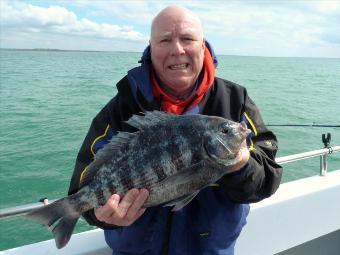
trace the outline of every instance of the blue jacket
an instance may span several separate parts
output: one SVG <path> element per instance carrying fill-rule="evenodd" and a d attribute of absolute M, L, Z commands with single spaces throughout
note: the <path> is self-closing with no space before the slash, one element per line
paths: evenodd
<path fill-rule="evenodd" d="M 238 204 L 231 202 L 226 196 L 222 190 L 217 187 L 207 187 L 200 192 L 197 197 L 181 210 L 172 213 L 168 207 L 159 207 L 147 209 L 143 216 L 130 226 L 113 230 L 105 230 L 105 238 L 107 243 L 113 250 L 113 254 L 141 254 L 150 255 L 169 254 L 174 255 L 195 254 L 217 254 L 230 255 L 234 254 L 234 247 L 236 240 L 245 224 L 249 209 L 249 205 Z"/>
<path fill-rule="evenodd" d="M 240 171 L 224 176 L 217 183 L 202 190 L 187 206 L 173 213 L 170 208 L 160 206 L 147 209 L 138 220 L 128 227 L 118 227 L 106 224 L 97 220 L 91 210 L 84 214 L 85 219 L 91 224 L 104 228 L 106 241 L 113 250 L 113 254 L 168 254 L 172 255 L 187 254 L 233 254 L 236 240 L 245 224 L 249 209 L 248 203 L 258 201 L 273 194 L 279 186 L 282 172 L 282 168 L 275 163 L 274 159 L 277 148 L 277 143 L 275 135 L 265 127 L 258 110 L 247 94 L 244 88 L 236 84 L 215 77 L 214 84 L 200 103 L 186 114 L 201 114 L 221 116 L 236 121 L 245 121 L 253 133 L 247 141 L 251 151 L 251 157 L 249 161 Z M 74 173 L 71 182 L 69 194 L 76 192 L 79 188 L 81 173 L 91 161 L 96 152 L 119 130 L 129 131 L 129 126 L 124 123 L 132 114 L 147 110 L 160 109 L 153 95 L 149 79 L 150 57 L 149 49 L 147 47 L 142 58 L 142 65 L 131 70 L 117 85 L 118 93 L 101 111 L 94 119 L 78 155 Z M 212 53 L 215 65 L 217 65 L 217 59 L 209 45 L 207 45 Z"/>

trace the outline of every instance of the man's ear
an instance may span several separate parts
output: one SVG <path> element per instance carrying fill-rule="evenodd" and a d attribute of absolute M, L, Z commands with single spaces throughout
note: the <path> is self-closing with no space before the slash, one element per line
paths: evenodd
<path fill-rule="evenodd" d="M 202 43 L 202 48 L 204 51 L 206 46 L 205 42 L 205 38 L 203 38 Z"/>

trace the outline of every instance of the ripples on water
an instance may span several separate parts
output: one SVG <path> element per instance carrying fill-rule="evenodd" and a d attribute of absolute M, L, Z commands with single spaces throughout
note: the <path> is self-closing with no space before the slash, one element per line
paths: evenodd
<path fill-rule="evenodd" d="M 0 160 L 0 200 L 1 208 L 38 201 L 41 197 L 58 198 L 66 194 L 76 155 L 93 117 L 108 101 L 116 92 L 115 84 L 124 76 L 129 69 L 137 65 L 140 53 L 78 52 L 25 51 L 0 50 L 0 109 L 0 146 L 1 151 Z M 260 109 L 266 123 L 275 124 L 340 124 L 339 110 L 340 106 L 340 59 L 238 57 L 232 56 L 219 56 L 218 76 L 235 82 L 247 87 L 249 93 Z M 322 148 L 321 133 L 332 132 L 332 145 L 340 145 L 340 130 L 333 128 L 310 128 L 276 127 L 272 129 L 279 139 L 280 150 L 278 156 L 282 156 Z M 0 250 L 53 237 L 44 228 L 19 217 L 0 221 Z M 284 181 L 288 181 L 319 174 L 319 159 L 309 160 L 285 165 Z M 330 158 L 329 169 L 340 168 L 339 154 Z M 77 232 L 91 228 L 82 220 L 77 226 Z"/>

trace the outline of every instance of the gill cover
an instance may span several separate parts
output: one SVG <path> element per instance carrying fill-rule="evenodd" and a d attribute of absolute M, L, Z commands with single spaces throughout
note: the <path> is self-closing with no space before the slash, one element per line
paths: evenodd
<path fill-rule="evenodd" d="M 230 165 L 234 163 L 233 159 L 236 157 L 236 153 L 233 152 L 228 145 L 228 143 L 222 139 L 219 135 L 209 135 L 205 137 L 204 146 L 208 156 L 219 163 L 221 163 L 224 165 Z"/>

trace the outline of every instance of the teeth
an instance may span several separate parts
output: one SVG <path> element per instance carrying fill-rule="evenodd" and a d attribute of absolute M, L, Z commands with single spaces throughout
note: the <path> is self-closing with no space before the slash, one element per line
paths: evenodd
<path fill-rule="evenodd" d="M 171 64 L 170 69 L 174 70 L 185 69 L 187 66 L 187 64 L 180 64 L 176 65 L 172 65 Z"/>

